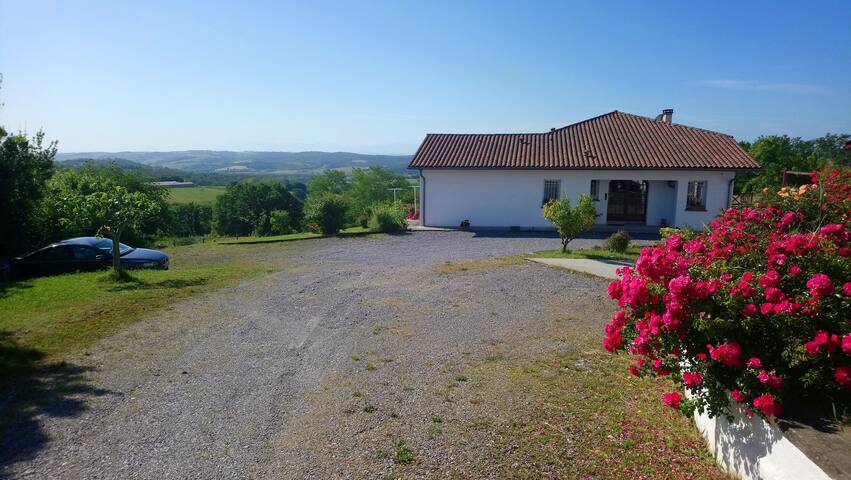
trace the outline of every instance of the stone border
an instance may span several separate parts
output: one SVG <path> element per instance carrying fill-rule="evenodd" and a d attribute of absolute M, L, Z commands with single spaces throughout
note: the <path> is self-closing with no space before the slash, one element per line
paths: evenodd
<path fill-rule="evenodd" d="M 702 414 L 695 412 L 694 417 L 696 426 L 706 439 L 710 450 L 718 463 L 730 473 L 740 476 L 744 480 L 832 480 L 827 474 L 786 438 L 774 420 L 768 421 L 756 415 L 749 419 L 740 406 L 735 404 L 732 424 L 723 416 L 710 419 L 706 413 Z"/>

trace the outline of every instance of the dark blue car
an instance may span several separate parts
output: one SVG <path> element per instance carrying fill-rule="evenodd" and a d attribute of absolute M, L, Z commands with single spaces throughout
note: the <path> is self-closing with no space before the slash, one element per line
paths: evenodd
<path fill-rule="evenodd" d="M 78 237 L 54 243 L 48 246 L 17 258 L 11 260 L 11 273 L 13 277 L 20 278 L 104 269 L 112 266 L 112 240 L 108 238 L 88 237 Z M 134 248 L 119 242 L 120 260 L 122 267 L 129 269 L 169 269 L 169 256 L 159 251 L 141 248 Z"/>

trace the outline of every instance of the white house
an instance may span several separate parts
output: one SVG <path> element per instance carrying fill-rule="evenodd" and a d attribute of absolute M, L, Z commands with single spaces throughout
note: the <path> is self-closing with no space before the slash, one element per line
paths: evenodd
<path fill-rule="evenodd" d="M 516 134 L 428 134 L 408 166 L 419 171 L 421 218 L 423 226 L 457 227 L 467 219 L 473 228 L 540 229 L 553 227 L 542 217 L 541 207 L 547 200 L 567 195 L 575 205 L 580 194 L 589 194 L 597 203 L 597 224 L 700 227 L 730 205 L 735 171 L 758 169 L 759 165 L 729 135 L 671 123 L 673 110 L 666 110 L 654 119 L 616 111 L 544 133 Z"/>

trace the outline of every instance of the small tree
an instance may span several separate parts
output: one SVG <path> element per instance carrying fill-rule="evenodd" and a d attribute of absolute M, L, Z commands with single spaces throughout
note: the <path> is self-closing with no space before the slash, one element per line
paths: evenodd
<path fill-rule="evenodd" d="M 66 199 L 66 204 L 70 207 L 67 215 L 60 220 L 64 223 L 69 224 L 80 223 L 98 225 L 98 234 L 104 234 L 112 238 L 112 245 L 113 267 L 115 271 L 121 271 L 119 242 L 122 234 L 127 228 L 137 228 L 142 221 L 159 213 L 160 206 L 157 202 L 141 192 L 130 192 L 125 187 L 117 185 L 108 185 L 101 191 Z"/>
<path fill-rule="evenodd" d="M 593 201 L 590 196 L 582 194 L 579 199 L 579 204 L 574 208 L 571 207 L 569 199 L 566 196 L 559 200 L 551 200 L 545 204 L 542 210 L 543 217 L 554 224 L 560 236 L 562 245 L 562 252 L 566 252 L 568 243 L 574 239 L 581 233 L 590 230 L 594 225 L 596 214 L 596 209 Z"/>

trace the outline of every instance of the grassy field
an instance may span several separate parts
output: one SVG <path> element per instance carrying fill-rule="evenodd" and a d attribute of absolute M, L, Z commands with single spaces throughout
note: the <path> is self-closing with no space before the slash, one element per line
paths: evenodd
<path fill-rule="evenodd" d="M 256 250 L 261 247 L 243 246 L 228 247 L 208 244 L 185 247 L 178 247 L 167 250 L 172 258 L 172 268 L 167 271 L 146 270 L 132 272 L 130 281 L 111 281 L 108 271 L 61 275 L 0 284 L 0 378 L 4 380 L 12 378 L 41 362 L 60 360 L 65 353 L 84 349 L 94 342 L 141 318 L 182 298 L 223 287 L 229 283 L 274 270 L 275 266 L 251 257 L 251 249 Z"/>
<path fill-rule="evenodd" d="M 201 204 L 213 204 L 218 196 L 224 192 L 226 187 L 222 186 L 197 186 L 195 187 L 190 187 L 172 188 L 168 189 L 169 193 L 169 200 L 173 203 L 188 203 L 193 202 Z"/>
<path fill-rule="evenodd" d="M 596 247 L 584 249 L 569 250 L 563 254 L 560 250 L 554 250 L 537 252 L 529 257 L 534 258 L 581 258 L 603 260 L 614 260 L 635 261 L 638 257 L 643 246 L 631 246 L 624 252 L 616 252 L 600 247 Z"/>

